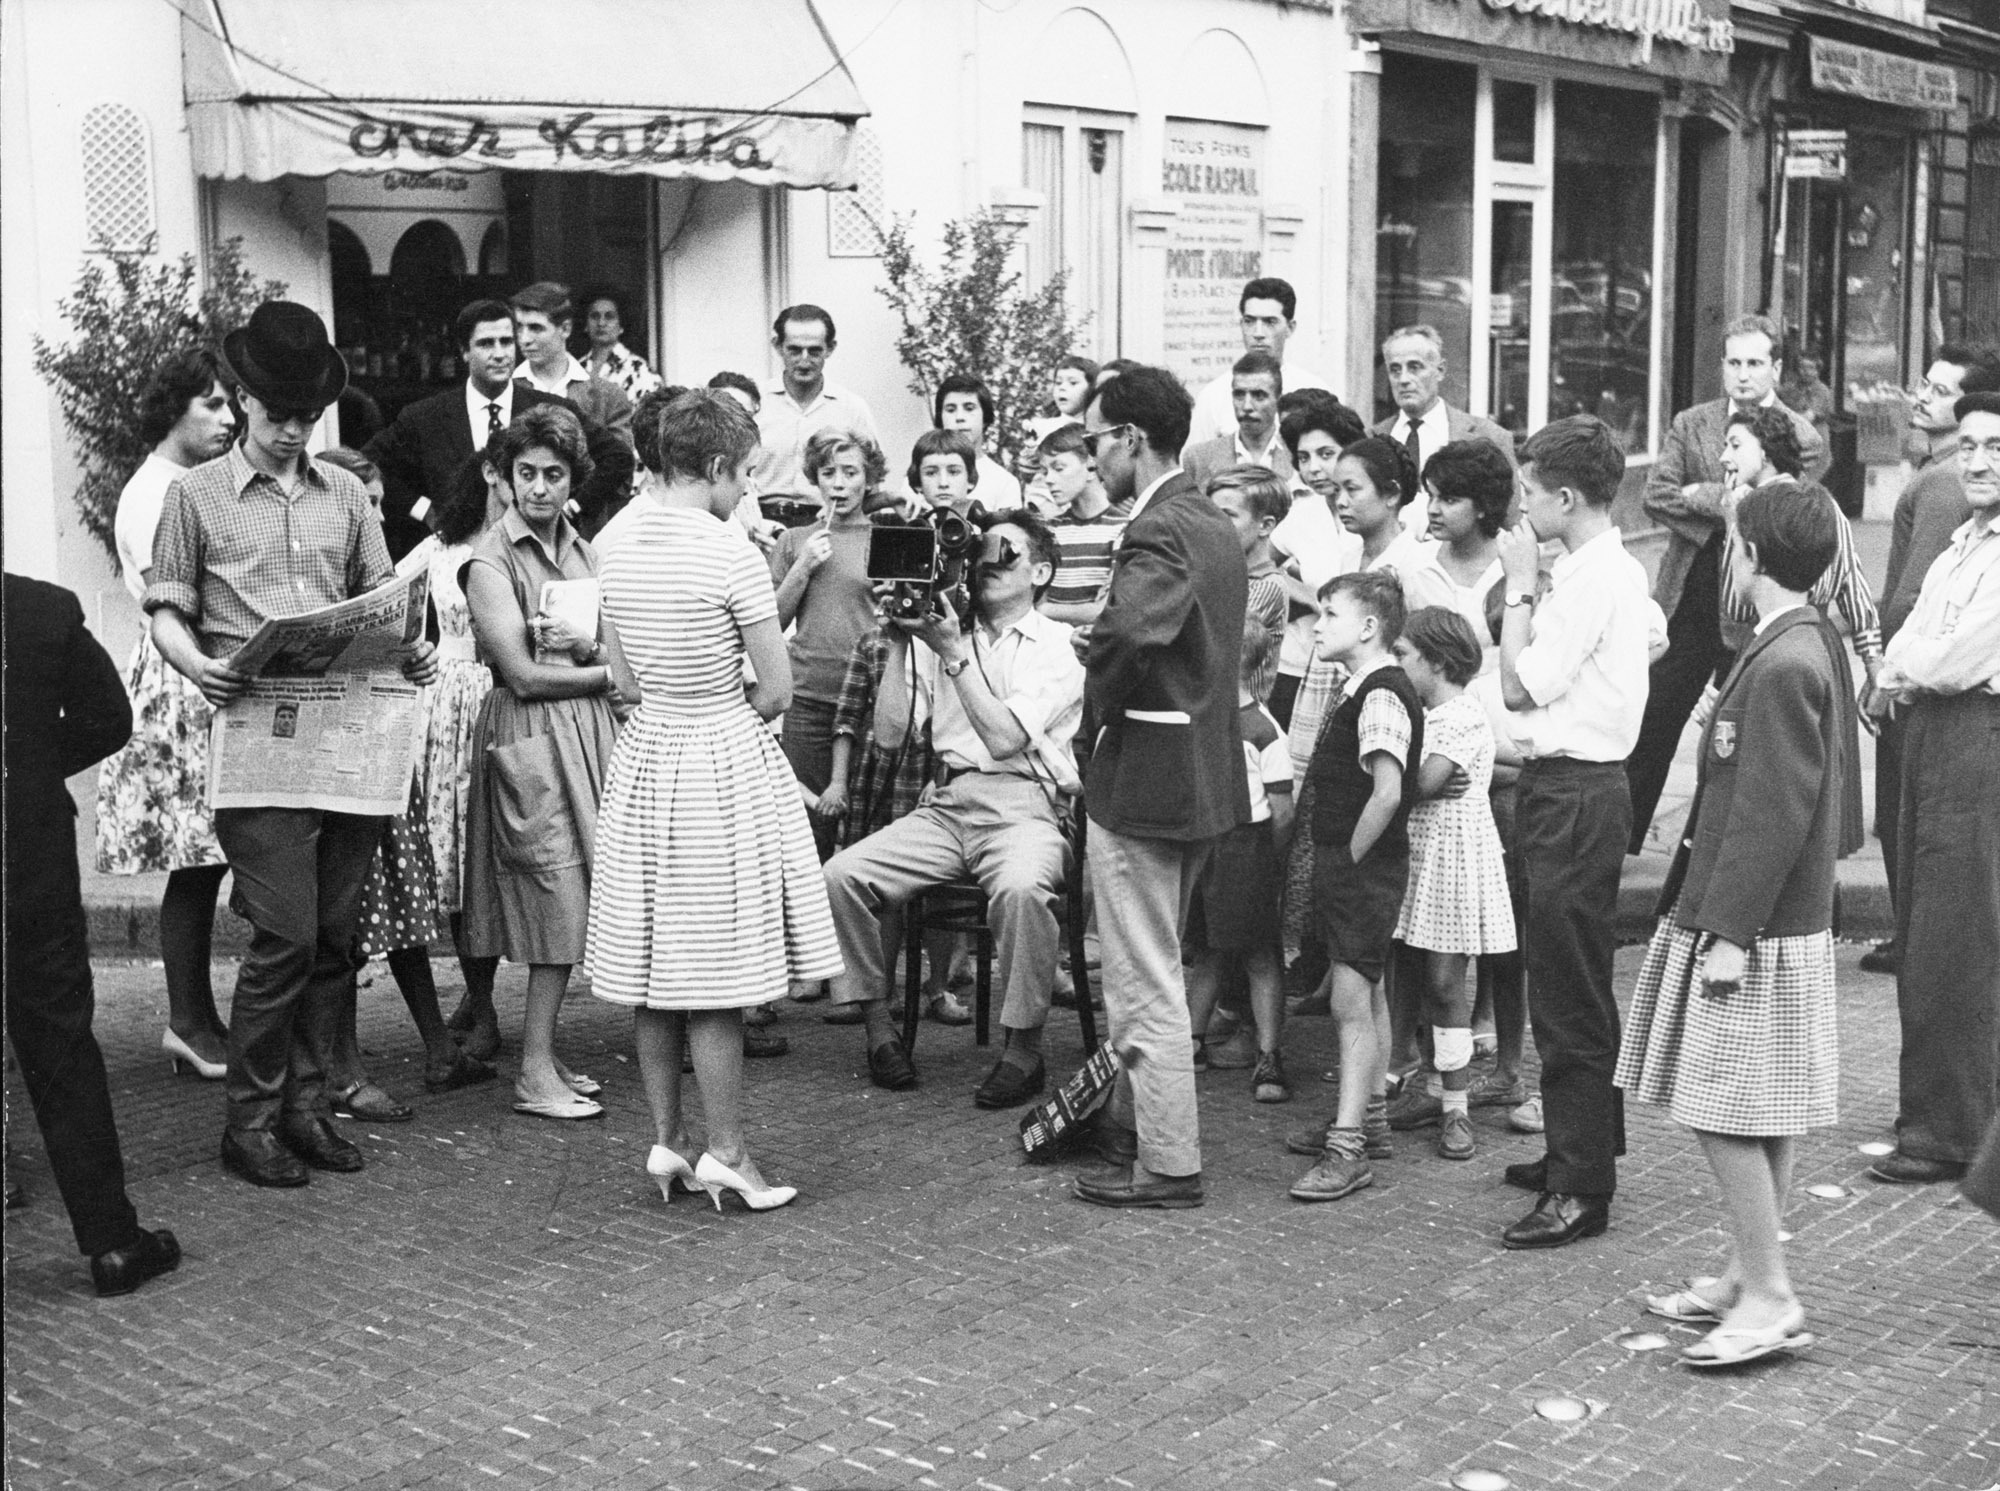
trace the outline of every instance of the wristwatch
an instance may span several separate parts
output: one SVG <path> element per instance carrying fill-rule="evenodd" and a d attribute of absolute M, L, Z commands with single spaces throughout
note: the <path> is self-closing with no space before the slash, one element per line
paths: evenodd
<path fill-rule="evenodd" d="M 942 672 L 948 678 L 955 679 L 970 666 L 971 658 L 963 657 L 955 661 L 944 665 Z"/>
<path fill-rule="evenodd" d="M 1504 597 L 1504 606 L 1509 608 L 1532 605 L 1535 597 L 1532 591 L 1507 591 Z"/>

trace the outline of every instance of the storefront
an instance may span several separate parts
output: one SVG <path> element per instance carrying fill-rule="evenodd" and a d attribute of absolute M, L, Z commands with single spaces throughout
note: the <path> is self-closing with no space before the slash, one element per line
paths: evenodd
<path fill-rule="evenodd" d="M 1488 415 L 1520 437 L 1554 417 L 1590 412 L 1610 422 L 1635 460 L 1654 452 L 1666 417 L 1667 349 L 1677 205 L 1674 188 L 1680 89 L 1722 84 L 1733 43 L 1727 0 L 1635 0 L 1590 8 L 1590 20 L 1571 19 L 1576 8 L 1533 0 L 1355 0 L 1353 26 L 1381 46 L 1375 160 L 1354 160 L 1356 201 L 1369 195 L 1375 224 L 1373 346 L 1396 327 L 1420 323 L 1436 327 L 1446 343 L 1446 401 Z M 1375 414 L 1386 417 L 1393 409 L 1373 347 Z"/>

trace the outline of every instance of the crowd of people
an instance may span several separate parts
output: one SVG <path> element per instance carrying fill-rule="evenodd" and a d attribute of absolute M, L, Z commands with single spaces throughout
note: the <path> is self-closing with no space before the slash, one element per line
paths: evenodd
<path fill-rule="evenodd" d="M 1617 434 L 1589 415 L 1558 420 L 1524 439 L 1444 403 L 1445 344 L 1429 326 L 1399 328 L 1381 347 L 1396 413 L 1373 426 L 1284 355 L 1297 310 L 1289 284 L 1258 278 L 1242 289 L 1243 357 L 1194 397 L 1163 368 L 1065 358 L 1012 471 L 994 456 L 992 395 L 970 372 L 945 379 L 899 481 L 863 401 L 825 380 L 835 321 L 819 306 L 790 306 L 772 327 L 782 375 L 671 388 L 621 346 L 615 298 L 589 300 L 590 361 L 569 353 L 570 293 L 543 283 L 459 315 L 467 384 L 408 407 L 362 451 L 306 449 L 347 375 L 317 315 L 284 301 L 156 372 L 142 411 L 154 446 L 116 515 L 123 578 L 151 622 L 112 700 L 103 665 L 67 664 L 65 725 L 32 744 L 10 701 L 7 742 L 56 776 L 100 758 L 99 868 L 169 873 L 161 915 L 170 1061 L 224 1084 L 223 1164 L 253 1185 L 294 1186 L 366 1163 L 334 1121 L 409 1122 L 415 1111 L 368 1079 L 354 1031 L 357 970 L 384 956 L 423 1039 L 428 1092 L 492 1081 L 506 1041 L 493 987 L 501 959 L 528 967 L 512 1107 L 546 1121 L 599 1118 L 601 1085 L 560 1059 L 561 1004 L 580 965 L 592 996 L 631 1008 L 658 1186 L 772 1209 L 798 1194 L 759 1166 L 745 1128 L 744 1057 L 784 1054 L 772 1007 L 786 997 L 859 1029 L 871 1082 L 897 1092 L 921 1081 L 891 994 L 914 898 L 965 881 L 984 894 L 1004 1042 L 973 1101 L 1015 1109 L 1047 1089 L 1042 1033 L 1056 999 L 1090 999 L 1088 969 L 1064 966 L 1060 923 L 1071 878 L 1086 879 L 1117 1079 L 1082 1137 L 1098 1159 L 1074 1193 L 1100 1207 L 1203 1205 L 1198 1072 L 1246 1070 L 1251 1101 L 1289 1102 L 1286 1019 L 1328 1016 L 1339 1048 L 1326 1115 L 1290 1134 L 1301 1203 L 1356 1197 L 1404 1134 L 1435 1126 L 1439 1157 L 1474 1160 L 1473 1107 L 1501 1107 L 1546 1153 L 1505 1173 L 1538 1199 L 1501 1237 L 1515 1251 L 1563 1246 L 1608 1228 L 1629 1093 L 1696 1131 L 1719 1184 L 1734 1244 L 1723 1267 L 1648 1307 L 1717 1326 L 1683 1358 L 1725 1365 L 1810 1344 L 1777 1231 L 1798 1136 L 1835 1120 L 1834 860 L 1860 844 L 1859 730 L 1881 729 L 1878 826 L 1893 846 L 1904 1044 L 1898 1147 L 1874 1172 L 1890 1183 L 1959 1179 L 1994 1117 L 2000 900 L 2000 358 L 1943 348 L 1918 409 L 1936 457 L 1904 496 L 1883 606 L 1870 594 L 1811 425 L 1776 402 L 1780 334 L 1760 317 L 1728 329 L 1723 398 L 1677 418 L 1644 497 L 1671 540 L 1652 582 L 1612 517 L 1628 464 Z M 207 805 L 210 722 L 251 684 L 228 660 L 262 620 L 345 599 L 420 568 L 429 575 L 429 629 L 401 661 L 423 696 L 423 748 L 401 816 Z M 81 1245 L 110 1293 L 175 1265 L 172 1234 L 140 1230 L 116 1178 L 116 1142 L 96 1063 L 64 1063 L 88 1038 L 88 969 L 72 927 L 62 949 L 8 948 L 10 1025 Z M 1616 890 L 1690 715 L 1700 723 L 1698 788 L 1624 1022 L 1611 978 Z M 211 925 L 225 869 L 253 933 L 225 1023 L 208 982 Z M 964 1025 L 955 936 L 933 931 L 921 950 L 927 1016 Z M 932 582 L 878 579 L 870 557 L 885 529 L 928 530 L 940 559 Z M 456 945 L 466 995 L 445 1017 L 429 966 L 437 940 Z M 16 1015 L 28 987 L 76 991 L 83 1019 Z M 70 653 L 96 646 L 45 586 L 33 596 Z M 701 1098 L 699 1144 L 681 1099 L 687 1071 Z M 8 577 L 8 659 L 16 657 L 16 580 Z"/>

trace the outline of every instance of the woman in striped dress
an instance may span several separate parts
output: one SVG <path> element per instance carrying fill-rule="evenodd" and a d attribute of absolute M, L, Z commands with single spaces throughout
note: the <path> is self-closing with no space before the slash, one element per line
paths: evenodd
<path fill-rule="evenodd" d="M 703 1188 L 719 1205 L 726 1189 L 760 1211 L 792 1200 L 794 1188 L 769 1185 L 745 1147 L 742 1119 L 742 1011 L 780 999 L 793 980 L 816 981 L 840 972 L 841 964 L 814 841 L 797 782 L 765 723 L 788 705 L 792 677 L 767 568 L 740 528 L 731 522 L 756 452 L 756 427 L 733 398 L 700 389 L 677 398 L 658 419 L 660 507 L 638 519 L 602 570 L 604 606 L 641 688 L 643 702 L 616 744 L 602 802 L 585 964 L 596 997 L 635 1008 L 635 1046 L 656 1132 L 647 1168 L 663 1190 Z M 683 1044 L 690 1049 L 708 1128 L 706 1149 L 693 1167 L 679 1095 Z M 757 677 L 746 693 L 742 672 L 746 655 Z"/>

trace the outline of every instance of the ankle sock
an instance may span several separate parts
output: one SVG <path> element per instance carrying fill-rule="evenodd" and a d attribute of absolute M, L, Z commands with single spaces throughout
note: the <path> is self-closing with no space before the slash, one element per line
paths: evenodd
<path fill-rule="evenodd" d="M 1465 1090 L 1452 1091 L 1445 1090 L 1440 1093 L 1444 1112 L 1465 1114 L 1469 1112 L 1469 1092 Z"/>

